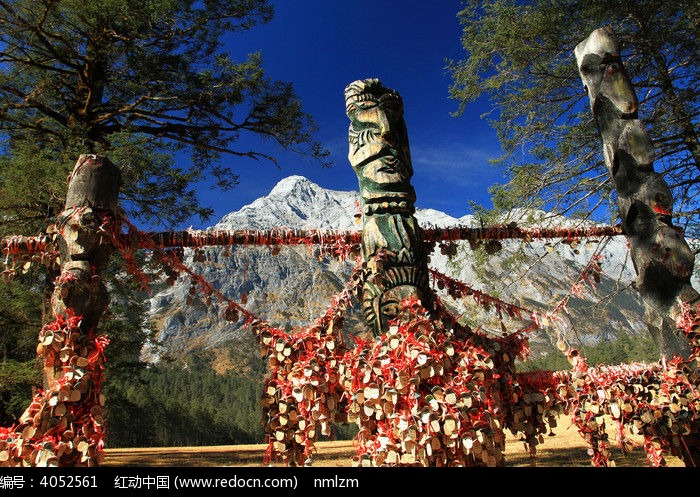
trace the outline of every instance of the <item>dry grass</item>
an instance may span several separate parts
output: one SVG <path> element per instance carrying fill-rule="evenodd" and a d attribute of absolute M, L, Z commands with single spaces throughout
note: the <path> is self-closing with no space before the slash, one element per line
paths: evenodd
<path fill-rule="evenodd" d="M 198 447 L 124 448 L 107 448 L 104 466 L 113 467 L 258 467 L 263 466 L 263 456 L 267 445 L 261 444 L 246 445 Z M 536 467 L 591 467 L 586 444 L 573 426 L 567 427 L 562 424 L 556 431 L 556 435 L 545 437 L 544 442 L 537 447 Z M 314 458 L 313 467 L 351 467 L 355 452 L 352 441 L 322 441 L 317 443 L 318 452 Z M 625 456 L 616 446 L 613 433 L 611 430 L 612 457 L 617 467 L 648 467 L 644 451 L 641 446 Z M 531 460 L 521 441 L 509 434 L 506 447 L 506 466 L 515 467 L 531 466 Z M 676 457 L 669 456 L 665 459 L 669 466 L 684 467 L 683 463 Z"/>

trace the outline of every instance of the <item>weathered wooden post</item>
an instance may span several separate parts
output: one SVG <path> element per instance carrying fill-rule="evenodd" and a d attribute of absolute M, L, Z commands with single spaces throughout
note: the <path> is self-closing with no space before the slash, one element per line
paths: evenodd
<path fill-rule="evenodd" d="M 379 78 L 354 81 L 345 88 L 346 113 L 350 120 L 348 158 L 358 178 L 361 197 L 363 226 L 362 247 L 363 259 L 368 264 L 369 275 L 364 284 L 362 295 L 362 308 L 366 322 L 375 335 L 387 330 L 387 323 L 397 315 L 400 302 L 415 296 L 428 311 L 432 309 L 433 295 L 429 286 L 427 263 L 422 231 L 414 216 L 415 191 L 410 183 L 413 172 L 407 130 L 403 115 L 403 100 L 396 91 L 383 87 Z"/>
<path fill-rule="evenodd" d="M 106 158 L 94 155 L 81 155 L 70 176 L 65 208 L 58 217 L 55 227 L 56 239 L 60 252 L 61 272 L 55 283 L 51 304 L 55 320 L 45 325 L 40 332 L 37 353 L 44 361 L 45 385 L 22 415 L 12 434 L 0 441 L 0 459 L 12 465 L 33 466 L 94 466 L 101 462 L 104 431 L 104 402 L 101 390 L 103 351 L 108 339 L 96 335 L 97 325 L 108 304 L 108 293 L 100 275 L 107 265 L 113 249 L 110 229 L 120 214 L 118 199 L 121 177 L 120 171 Z"/>
<path fill-rule="evenodd" d="M 631 248 L 631 257 L 637 273 L 637 284 L 645 309 L 645 320 L 662 356 L 669 358 L 676 356 L 686 357 L 692 352 L 686 338 L 677 332 L 677 320 L 680 315 L 680 303 L 695 304 L 700 298 L 690 282 L 694 266 L 694 256 L 682 234 L 672 223 L 673 195 L 662 176 L 653 170 L 654 149 L 650 139 L 638 117 L 638 101 L 629 78 L 623 67 L 616 37 L 610 28 L 605 27 L 596 30 L 574 49 L 580 75 L 589 95 L 591 109 L 603 142 L 605 162 L 617 190 L 619 214 Z"/>

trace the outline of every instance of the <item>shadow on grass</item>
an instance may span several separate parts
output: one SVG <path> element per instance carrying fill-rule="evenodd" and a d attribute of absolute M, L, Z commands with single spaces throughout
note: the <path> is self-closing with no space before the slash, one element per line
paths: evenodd
<path fill-rule="evenodd" d="M 106 460 L 103 466 L 140 467 L 235 467 L 264 467 L 265 443 L 233 446 L 137 448 L 127 449 L 106 449 Z M 514 439 L 507 440 L 505 459 L 505 467 L 561 467 L 580 468 L 593 466 L 585 445 L 575 433 L 574 436 L 564 436 L 562 441 L 557 437 L 546 438 L 544 443 L 537 446 L 536 456 L 533 462 L 521 441 Z M 355 450 L 352 441 L 317 442 L 317 452 L 313 458 L 313 467 L 351 467 Z M 611 457 L 616 467 L 649 467 L 644 450 L 639 447 L 626 454 L 613 443 L 610 448 Z M 666 458 L 668 466 L 684 466 L 680 460 L 670 455 Z M 277 467 L 285 465 L 279 462 L 272 465 Z"/>

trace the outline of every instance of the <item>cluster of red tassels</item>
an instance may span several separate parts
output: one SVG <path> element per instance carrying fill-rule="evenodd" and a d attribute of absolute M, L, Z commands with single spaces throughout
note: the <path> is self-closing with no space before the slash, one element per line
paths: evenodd
<path fill-rule="evenodd" d="M 418 302 L 404 302 L 401 315 L 388 332 L 377 339 L 357 339 L 353 347 L 346 346 L 342 333 L 345 312 L 364 281 L 360 262 L 347 286 L 332 302 L 328 310 L 308 327 L 289 334 L 266 323 L 226 296 L 183 263 L 178 248 L 239 244 L 269 245 L 296 244 L 320 245 L 327 254 L 342 258 L 357 254 L 360 233 L 288 230 L 212 232 L 148 235 L 130 226 L 127 235 L 116 224 L 109 227 L 113 244 L 123 252 L 128 270 L 146 287 L 151 281 L 140 269 L 134 254 L 136 249 L 147 248 L 170 275 L 188 274 L 196 291 L 202 293 L 211 304 L 221 305 L 224 318 L 235 321 L 241 318 L 254 331 L 270 366 L 262 400 L 269 445 L 265 460 L 298 465 L 310 460 L 318 436 L 330 436 L 333 421 L 348 420 L 358 424 L 356 465 L 497 465 L 502 464 L 505 428 L 522 435 L 533 457 L 544 433 L 552 433 L 559 415 L 568 413 L 589 446 L 593 465 L 612 466 L 604 418 L 608 414 L 619 426 L 620 443 L 628 444 L 622 425 L 643 436 L 650 465 L 664 465 L 664 453 L 678 453 L 688 436 L 693 436 L 700 406 L 697 375 L 688 363 L 677 359 L 661 365 L 636 365 L 590 368 L 574 348 L 568 350 L 572 371 L 515 373 L 515 360 L 527 358 L 527 334 L 538 328 L 542 314 L 502 301 L 437 272 L 431 272 L 435 285 L 455 297 L 471 296 L 482 306 L 517 319 L 530 318 L 532 324 L 507 336 L 491 337 L 458 327 L 457 320 L 437 304 L 437 316 L 428 316 Z M 67 458 L 87 464 L 99 461 L 102 445 L 101 399 L 70 404 L 64 400 L 77 399 L 81 378 L 88 374 L 93 385 L 100 382 L 106 338 L 90 336 L 79 352 L 70 343 L 70 329 L 74 324 L 58 320 L 41 331 L 41 345 L 51 332 L 69 345 L 46 352 L 45 359 L 55 367 L 56 361 L 80 362 L 84 374 L 57 379 L 52 390 L 39 393 L 17 427 L 0 432 L 0 459 L 54 463 Z M 612 236 L 622 233 L 618 227 L 576 229 L 560 228 L 527 230 L 511 225 L 481 229 L 457 228 L 424 230 L 427 244 L 469 240 L 489 240 Z M 23 253 L 48 251 L 47 241 L 13 238 L 3 248 L 8 257 Z M 698 322 L 695 309 L 687 310 L 678 325 L 695 345 L 692 360 L 698 359 Z M 579 283 L 597 281 L 600 265 L 594 257 L 571 291 L 580 291 Z"/>
<path fill-rule="evenodd" d="M 259 338 L 271 367 L 263 398 L 265 421 L 270 442 L 265 460 L 301 464 L 312 457 L 315 439 L 329 434 L 333 419 L 348 419 L 359 424 L 356 465 L 392 464 L 469 465 L 497 465 L 502 459 L 502 428 L 521 433 L 533 457 L 544 433 L 551 433 L 560 414 L 568 414 L 589 446 L 592 464 L 602 466 L 611 465 L 609 444 L 602 415 L 617 411 L 613 386 L 631 382 L 631 367 L 589 368 L 577 351 L 569 350 L 573 370 L 564 372 L 514 373 L 514 360 L 527 357 L 527 334 L 539 328 L 542 314 L 497 299 L 437 272 L 431 271 L 434 284 L 456 298 L 469 296 L 485 308 L 516 319 L 530 318 L 531 324 L 508 337 L 511 341 L 472 334 L 469 342 L 454 341 L 451 348 L 444 348 L 444 329 L 436 334 L 434 330 L 444 322 L 457 322 L 439 306 L 441 316 L 428 318 L 417 314 L 397 325 L 401 332 L 378 340 L 358 340 L 354 347 L 347 349 L 341 334 L 344 312 L 362 280 L 360 272 L 356 272 L 348 287 L 336 297 L 327 312 L 308 328 L 288 334 L 267 324 L 250 313 L 240 304 L 225 298 L 198 274 L 186 267 L 172 251 L 164 251 L 160 260 L 176 273 L 186 273 L 204 295 L 226 303 L 225 312 L 243 317 Z M 435 403 L 434 387 L 462 399 L 464 383 L 472 386 L 470 403 L 486 395 L 482 410 L 470 407 L 471 417 L 465 416 L 463 403 Z M 673 450 L 670 443 L 660 443 L 664 438 L 651 434 L 645 444 L 651 465 L 663 465 L 662 453 Z M 599 279 L 600 263 L 594 256 L 570 292 L 575 294 L 581 283 L 592 285 Z M 482 370 L 477 373 L 481 387 L 469 381 L 464 364 L 478 365 L 484 357 L 490 357 L 488 375 Z M 482 359 L 462 362 L 462 370 L 448 358 L 447 350 L 455 351 L 455 344 L 463 355 L 476 354 Z M 414 385 L 409 396 L 403 396 L 395 387 L 398 371 L 401 378 Z M 620 415 L 614 420 L 631 427 L 639 418 Z M 656 378 L 654 366 L 633 366 L 647 372 L 647 377 Z M 490 438 L 479 432 L 474 426 L 487 426 Z M 637 402 L 633 408 L 633 414 L 649 404 Z M 424 423 L 405 424 L 407 419 L 425 419 Z M 387 355 L 386 344 L 400 344 Z M 423 343 L 423 353 L 416 353 L 415 343 Z M 415 329 L 419 336 L 430 336 L 432 340 L 416 339 Z M 564 300 L 555 311 L 566 309 Z M 367 384 L 371 387 L 369 399 L 365 391 Z M 382 385 L 377 397 L 374 385 Z M 401 433 L 409 437 L 400 443 Z M 473 345 L 478 338 L 482 348 Z M 379 369 L 370 365 L 383 364 Z M 489 420 L 485 425 L 482 416 Z"/>
<path fill-rule="evenodd" d="M 60 316 L 43 327 L 39 336 L 38 355 L 44 359 L 45 368 L 62 372 L 45 390 L 39 390 L 28 407 L 15 425 L 0 431 L 0 461 L 3 465 L 16 466 L 95 466 L 104 460 L 103 452 L 105 432 L 104 399 L 100 392 L 103 379 L 104 351 L 109 341 L 106 336 L 95 336 L 92 331 L 85 335 L 79 329 L 81 318 L 68 312 L 68 317 Z"/>

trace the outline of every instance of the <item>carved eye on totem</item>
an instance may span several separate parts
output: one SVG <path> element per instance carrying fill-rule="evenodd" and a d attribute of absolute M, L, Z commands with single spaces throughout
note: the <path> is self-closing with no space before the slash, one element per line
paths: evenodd
<path fill-rule="evenodd" d="M 388 93 L 378 97 L 368 94 L 362 94 L 355 97 L 347 106 L 347 114 L 351 120 L 351 125 L 349 129 L 349 140 L 352 154 L 356 153 L 359 149 L 373 141 L 377 140 L 379 136 L 389 136 L 390 132 L 400 121 L 403 110 L 403 104 L 399 96 L 392 93 Z"/>
<path fill-rule="evenodd" d="M 346 109 L 346 113 L 353 121 L 357 120 L 357 114 L 365 110 L 373 109 L 379 106 L 381 111 L 391 113 L 397 113 L 401 114 L 403 111 L 403 103 L 401 98 L 397 94 L 391 93 L 387 93 L 378 97 L 371 94 L 362 94 L 354 96 L 348 103 Z"/>
<path fill-rule="evenodd" d="M 403 113 L 403 103 L 401 99 L 397 94 L 391 93 L 386 93 L 379 98 L 379 105 L 385 110 L 392 112 Z"/>
<path fill-rule="evenodd" d="M 363 100 L 357 101 L 354 105 L 353 103 L 354 110 L 366 110 L 374 108 L 378 106 L 379 104 L 376 100 L 372 99 L 367 99 L 369 100 Z"/>
<path fill-rule="evenodd" d="M 356 131 L 352 126 L 349 131 L 349 142 L 353 149 L 353 153 L 355 153 L 361 148 L 366 145 L 370 142 L 376 139 L 376 138 L 379 133 L 377 129 L 372 127 L 363 129 Z"/>
<path fill-rule="evenodd" d="M 579 68 L 581 74 L 589 77 L 593 77 L 600 74 L 602 69 L 603 71 L 606 63 L 603 58 L 595 54 L 586 54 L 583 58 Z"/>
<path fill-rule="evenodd" d="M 613 74 L 622 71 L 622 63 L 621 58 L 619 55 L 606 52 L 600 61 L 600 67 L 604 70 L 606 74 Z"/>
<path fill-rule="evenodd" d="M 397 300 L 389 298 L 390 299 L 384 299 L 381 303 L 381 307 L 380 311 L 383 318 L 386 319 L 392 319 L 396 317 L 399 313 L 400 307 L 400 302 Z"/>
<path fill-rule="evenodd" d="M 358 94 L 348 99 L 346 107 L 346 113 L 352 120 L 352 115 L 357 113 L 359 111 L 370 109 L 377 106 L 379 103 L 377 98 L 370 94 L 366 93 L 362 94 Z"/>

